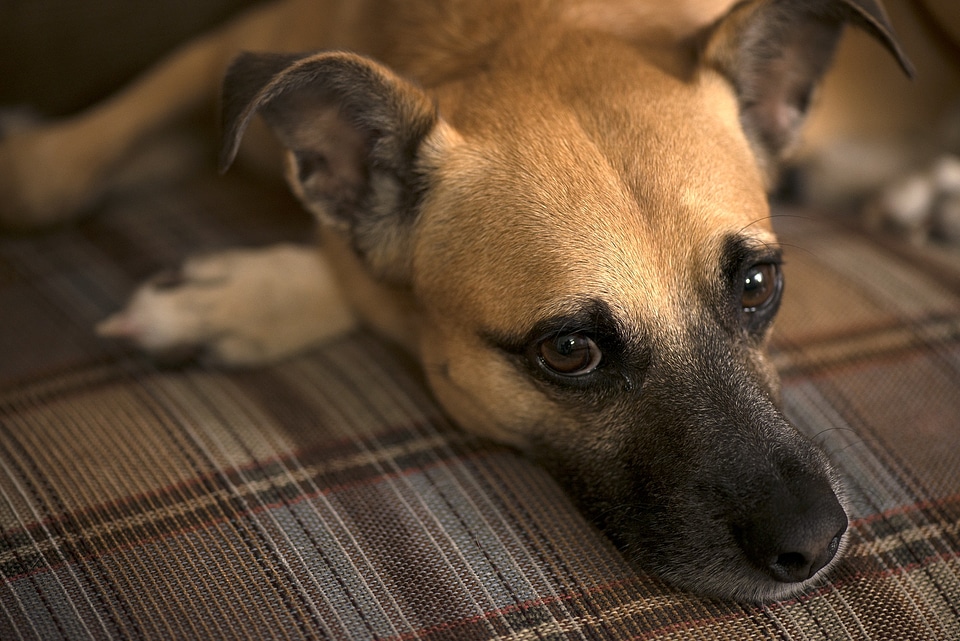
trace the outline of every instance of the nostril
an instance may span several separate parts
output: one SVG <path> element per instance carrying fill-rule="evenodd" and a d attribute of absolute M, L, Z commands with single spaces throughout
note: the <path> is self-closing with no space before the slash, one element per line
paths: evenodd
<path fill-rule="evenodd" d="M 814 573 L 811 572 L 812 564 L 806 556 L 800 553 L 783 553 L 778 556 L 775 562 L 770 565 L 770 570 L 772 574 L 778 581 L 787 583 L 800 582 L 807 580 Z"/>
<path fill-rule="evenodd" d="M 835 535 L 823 549 L 813 549 L 806 551 L 788 551 L 779 553 L 769 568 L 775 578 L 783 582 L 801 582 L 813 577 L 828 564 L 836 556 L 846 525 Z"/>
<path fill-rule="evenodd" d="M 841 530 L 835 535 L 828 546 L 827 553 L 828 551 L 828 556 L 825 563 L 828 563 L 833 559 L 839 549 L 842 537 L 846 529 L 846 523 Z"/>
<path fill-rule="evenodd" d="M 779 582 L 798 583 L 810 579 L 830 563 L 836 555 L 847 527 L 847 516 L 832 492 L 815 495 L 804 497 L 808 500 L 779 500 L 768 504 L 766 509 L 761 509 L 738 535 L 740 546 L 753 563 L 766 571 Z"/>

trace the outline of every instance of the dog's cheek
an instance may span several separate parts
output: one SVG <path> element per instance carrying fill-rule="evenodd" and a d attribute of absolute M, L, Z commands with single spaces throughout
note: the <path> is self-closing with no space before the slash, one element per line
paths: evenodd
<path fill-rule="evenodd" d="M 766 354 L 762 354 L 757 362 L 757 372 L 761 381 L 763 381 L 775 405 L 781 407 L 781 396 L 782 386 L 779 372 L 771 360 Z"/>
<path fill-rule="evenodd" d="M 525 450 L 529 449 L 531 428 L 551 415 L 552 408 L 549 402 L 518 369 L 508 356 L 472 336 L 448 336 L 444 332 L 426 331 L 421 342 L 421 361 L 431 389 L 446 412 L 461 429 Z"/>
<path fill-rule="evenodd" d="M 765 390 L 776 406 L 780 407 L 781 393 L 781 383 L 780 374 L 767 348 L 768 341 L 765 339 L 763 344 L 757 349 L 753 350 L 747 355 L 746 366 L 761 389 Z"/>
<path fill-rule="evenodd" d="M 638 406 L 623 399 L 612 399 L 601 407 L 572 400 L 568 403 L 558 403 L 532 427 L 528 455 L 547 470 L 563 485 L 582 511 L 619 543 L 625 542 L 621 535 L 631 529 L 623 522 L 637 515 L 635 508 L 646 501 L 646 488 L 657 476 L 658 460 L 657 447 L 651 443 L 651 435 L 646 426 L 638 425 L 632 416 Z"/>

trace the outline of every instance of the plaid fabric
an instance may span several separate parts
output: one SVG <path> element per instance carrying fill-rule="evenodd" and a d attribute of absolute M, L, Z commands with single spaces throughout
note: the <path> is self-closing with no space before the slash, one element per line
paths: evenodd
<path fill-rule="evenodd" d="M 357 334 L 276 366 L 229 373 L 193 365 L 166 368 L 94 337 L 91 325 L 119 306 L 136 281 L 194 251 L 308 235 L 305 223 L 278 193 L 255 191 L 234 178 L 114 204 L 80 226 L 39 237 L 0 240 L 0 639 L 160 638 L 515 639 L 958 639 L 960 631 L 960 255 L 876 241 L 834 223 L 785 215 L 779 222 L 787 252 L 788 293 L 773 347 L 784 378 L 784 404 L 797 424 L 824 443 L 848 477 L 855 511 L 847 557 L 823 588 L 793 601 L 758 608 L 707 600 L 676 592 L 626 563 L 614 547 L 577 513 L 550 477 L 512 451 L 462 434 L 449 424 L 423 390 L 415 371 L 403 358 L 370 336 Z"/>

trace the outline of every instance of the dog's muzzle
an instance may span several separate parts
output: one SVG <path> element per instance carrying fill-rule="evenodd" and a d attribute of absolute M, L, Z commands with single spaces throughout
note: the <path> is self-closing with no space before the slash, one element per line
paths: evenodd
<path fill-rule="evenodd" d="M 605 411 L 580 414 L 577 428 L 568 431 L 569 440 L 544 437 L 531 452 L 567 486 L 583 508 L 631 558 L 677 586 L 701 594 L 755 602 L 767 602 L 792 597 L 815 586 L 842 550 L 849 519 L 837 495 L 840 485 L 825 452 L 794 428 L 776 406 L 772 392 L 729 353 L 703 349 L 677 366 L 663 359 L 647 368 L 643 386 L 606 400 Z"/>

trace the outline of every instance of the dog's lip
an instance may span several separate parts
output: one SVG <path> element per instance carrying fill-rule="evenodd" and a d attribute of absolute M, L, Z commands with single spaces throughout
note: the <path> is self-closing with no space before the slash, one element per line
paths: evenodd
<path fill-rule="evenodd" d="M 758 604 L 765 604 L 789 601 L 826 587 L 830 582 L 830 575 L 834 569 L 842 560 L 849 543 L 848 527 L 842 532 L 838 533 L 830 542 L 830 557 L 821 567 L 804 579 L 799 581 L 790 579 L 784 580 L 750 563 L 743 557 L 744 566 L 749 568 L 747 581 L 755 583 L 752 589 L 742 589 L 734 594 L 715 594 L 718 596 Z"/>
<path fill-rule="evenodd" d="M 829 564 L 806 580 L 797 582 L 786 582 L 778 580 L 758 568 L 750 566 L 746 572 L 732 573 L 716 573 L 710 580 L 698 579 L 691 581 L 680 579 L 668 572 L 664 572 L 660 575 L 669 583 L 682 590 L 705 597 L 761 605 L 790 601 L 813 593 L 828 586 L 830 582 L 830 572 L 841 555 L 837 554 Z"/>

